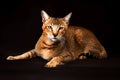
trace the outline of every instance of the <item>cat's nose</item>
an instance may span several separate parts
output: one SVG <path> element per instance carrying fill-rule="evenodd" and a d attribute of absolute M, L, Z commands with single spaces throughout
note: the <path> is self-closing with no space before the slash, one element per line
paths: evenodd
<path fill-rule="evenodd" d="M 54 38 L 55 37 L 59 34 L 53 34 Z"/>
<path fill-rule="evenodd" d="M 58 35 L 53 35 L 55 37 Z"/>

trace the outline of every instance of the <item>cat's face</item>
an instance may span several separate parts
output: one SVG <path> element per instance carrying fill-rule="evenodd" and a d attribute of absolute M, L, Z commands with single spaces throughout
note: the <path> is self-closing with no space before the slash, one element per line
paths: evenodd
<path fill-rule="evenodd" d="M 65 32 L 67 28 L 67 25 L 62 19 L 50 18 L 44 23 L 42 29 L 43 27 L 43 31 L 46 36 L 53 41 L 61 40 L 64 36 Z"/>
<path fill-rule="evenodd" d="M 48 14 L 46 12 L 42 11 L 42 20 L 43 24 L 42 28 L 43 30 L 43 34 L 47 36 L 47 37 L 53 41 L 55 41 L 62 40 L 64 37 L 65 31 L 67 30 L 70 17 L 71 17 L 71 13 L 66 16 L 67 17 L 61 18 L 55 18 L 48 16 Z"/>

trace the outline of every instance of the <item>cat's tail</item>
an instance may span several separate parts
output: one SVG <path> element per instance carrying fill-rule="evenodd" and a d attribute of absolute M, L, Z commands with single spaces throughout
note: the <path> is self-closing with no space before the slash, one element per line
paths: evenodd
<path fill-rule="evenodd" d="M 18 60 L 25 59 L 29 59 L 36 56 L 36 52 L 35 49 L 33 49 L 20 55 L 14 56 L 9 56 L 8 55 L 7 60 Z"/>

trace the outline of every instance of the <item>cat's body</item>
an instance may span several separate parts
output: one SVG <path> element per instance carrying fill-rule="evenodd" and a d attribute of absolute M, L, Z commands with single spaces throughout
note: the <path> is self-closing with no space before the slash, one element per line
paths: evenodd
<path fill-rule="evenodd" d="M 71 13 L 66 16 L 63 18 L 55 18 L 51 17 L 44 11 L 42 11 L 42 17 L 43 27 L 42 25 L 43 32 L 35 47 L 36 48 L 32 50 L 22 54 L 23 55 L 14 56 L 10 56 L 6 59 L 9 60 L 15 60 L 31 58 L 35 56 L 39 56 L 43 58 L 44 59 L 50 61 L 44 66 L 49 67 L 56 67 L 58 65 L 63 64 L 61 63 L 72 61 L 76 59 L 85 59 L 87 54 L 94 56 L 97 58 L 106 58 L 107 56 L 107 54 L 104 48 L 92 32 L 84 28 L 75 26 L 68 26 L 69 20 L 71 16 Z"/>

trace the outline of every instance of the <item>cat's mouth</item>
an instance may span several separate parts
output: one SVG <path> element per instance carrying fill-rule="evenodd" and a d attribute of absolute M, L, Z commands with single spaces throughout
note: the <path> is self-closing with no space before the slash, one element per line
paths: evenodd
<path fill-rule="evenodd" d="M 58 38 L 55 37 L 50 40 L 54 41 L 58 41 Z"/>

